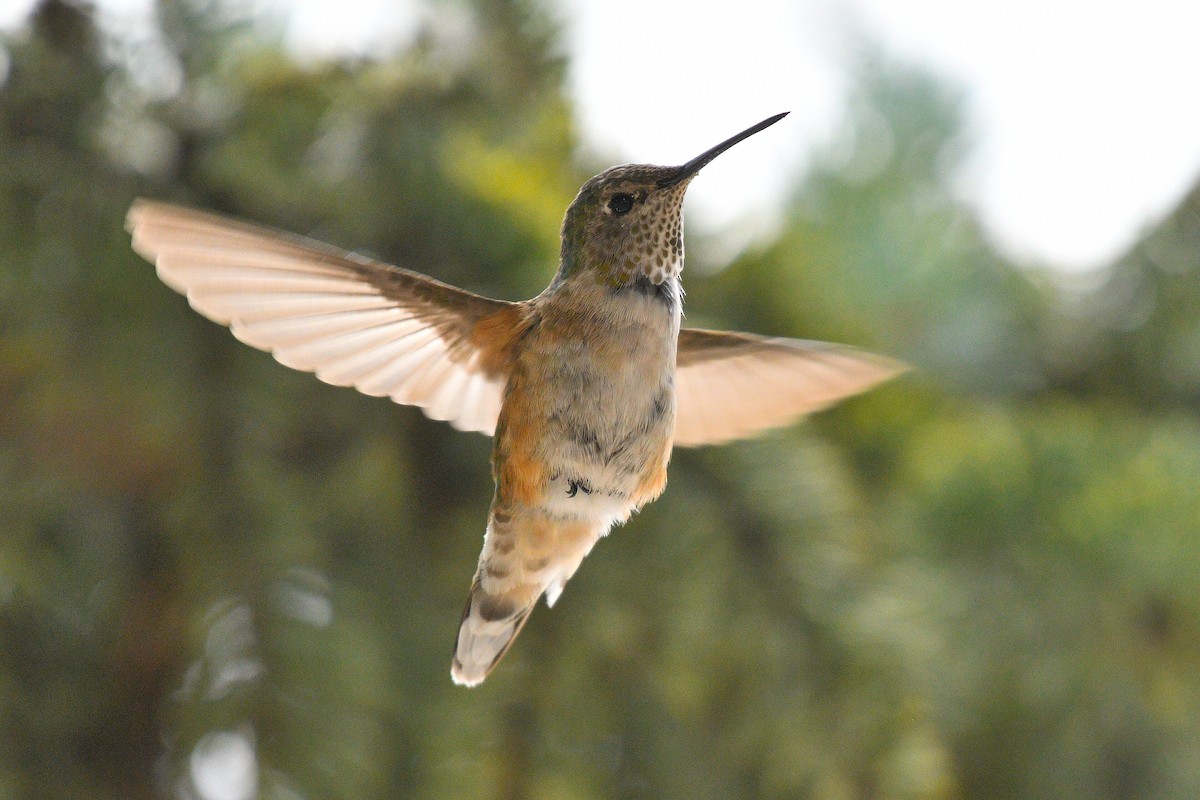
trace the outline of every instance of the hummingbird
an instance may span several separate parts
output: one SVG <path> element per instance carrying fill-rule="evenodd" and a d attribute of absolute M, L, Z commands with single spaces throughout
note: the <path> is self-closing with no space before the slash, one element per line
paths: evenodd
<path fill-rule="evenodd" d="M 126 216 L 134 250 L 156 266 L 157 275 L 204 316 L 230 328 L 235 337 L 295 369 L 313 372 L 325 382 L 420 407 L 428 417 L 493 436 L 491 463 L 495 487 L 480 554 L 455 642 L 450 677 L 463 687 L 479 685 L 508 651 L 540 597 L 551 607 L 598 540 L 664 491 L 672 448 L 724 442 L 780 426 L 889 379 L 906 369 L 900 362 L 846 346 L 744 333 L 682 328 L 683 194 L 701 169 L 732 146 L 778 122 L 787 112 L 767 118 L 679 166 L 634 164 L 611 167 L 585 182 L 564 215 L 559 266 L 545 291 L 524 302 L 489 299 L 411 271 L 287 233 L 163 202 L 137 200 Z"/>

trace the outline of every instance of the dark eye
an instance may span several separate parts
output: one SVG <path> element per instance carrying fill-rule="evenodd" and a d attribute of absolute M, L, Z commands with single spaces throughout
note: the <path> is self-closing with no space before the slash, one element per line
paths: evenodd
<path fill-rule="evenodd" d="M 616 215 L 622 215 L 630 211 L 634 204 L 635 200 L 633 195 L 626 193 L 618 193 L 611 198 L 608 204 L 608 208 Z"/>

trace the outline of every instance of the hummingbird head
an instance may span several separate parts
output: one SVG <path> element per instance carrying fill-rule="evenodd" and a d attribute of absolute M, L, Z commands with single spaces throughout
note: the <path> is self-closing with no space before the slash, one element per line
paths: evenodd
<path fill-rule="evenodd" d="M 643 276 L 657 285 L 679 276 L 683 266 L 682 205 L 687 186 L 700 169 L 730 147 L 782 119 L 787 112 L 769 118 L 717 145 L 681 166 L 625 165 L 609 168 L 586 182 L 567 211 L 562 228 L 562 255 L 558 278 L 564 279 L 583 270 L 592 270 L 613 285 L 621 286 Z"/>

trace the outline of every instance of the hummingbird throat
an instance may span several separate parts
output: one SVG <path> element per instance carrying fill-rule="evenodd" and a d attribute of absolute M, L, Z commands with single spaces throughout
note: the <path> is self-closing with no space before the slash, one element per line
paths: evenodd
<path fill-rule="evenodd" d="M 615 277 L 619 282 L 626 283 L 643 276 L 656 285 L 680 276 L 684 261 L 682 203 L 686 182 L 672 190 L 656 192 L 646 199 L 645 212 L 632 221 L 623 260 L 618 263 Z"/>

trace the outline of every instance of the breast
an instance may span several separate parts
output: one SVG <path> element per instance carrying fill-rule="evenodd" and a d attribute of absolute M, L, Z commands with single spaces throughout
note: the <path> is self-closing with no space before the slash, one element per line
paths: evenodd
<path fill-rule="evenodd" d="M 622 520 L 635 500 L 665 467 L 674 420 L 675 405 L 673 381 L 680 314 L 677 286 L 658 288 L 630 287 L 617 290 L 594 283 L 590 285 L 569 287 L 544 301 L 537 330 L 528 338 L 511 388 L 520 394 L 519 403 L 537 424 L 522 428 L 535 432 L 539 440 L 531 451 L 545 467 L 544 484 L 547 500 L 562 511 L 589 509 Z"/>
<path fill-rule="evenodd" d="M 537 332 L 528 340 L 525 352 L 535 363 L 554 362 L 548 366 L 554 377 L 583 394 L 597 387 L 644 393 L 650 391 L 649 384 L 654 378 L 673 374 L 681 313 L 678 282 L 673 280 L 663 284 L 653 284 L 643 277 L 619 287 L 612 287 L 587 276 L 581 276 L 538 300 L 539 323 Z M 603 382 L 605 387 L 591 386 L 594 381 Z"/>

